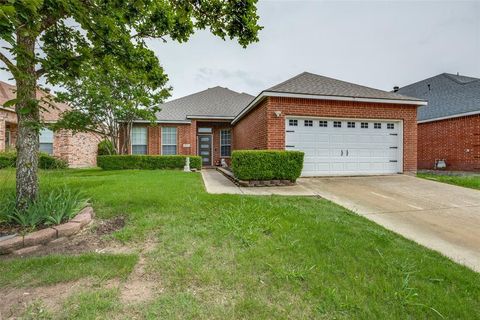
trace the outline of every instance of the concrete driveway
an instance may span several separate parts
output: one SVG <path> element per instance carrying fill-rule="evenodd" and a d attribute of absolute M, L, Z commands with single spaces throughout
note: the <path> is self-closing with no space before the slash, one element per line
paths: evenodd
<path fill-rule="evenodd" d="M 309 190 L 313 193 L 337 203 L 383 226 L 425 246 L 438 251 L 454 260 L 480 272 L 480 191 L 445 184 L 404 175 L 390 176 L 318 178 L 303 178 L 298 181 L 299 186 Z"/>

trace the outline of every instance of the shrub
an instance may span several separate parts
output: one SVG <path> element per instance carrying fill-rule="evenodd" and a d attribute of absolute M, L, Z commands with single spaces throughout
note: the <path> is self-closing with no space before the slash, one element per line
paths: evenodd
<path fill-rule="evenodd" d="M 114 155 L 116 154 L 115 149 L 111 141 L 109 140 L 102 140 L 98 145 L 98 154 L 99 156 L 104 155 Z"/>
<path fill-rule="evenodd" d="M 11 167 L 15 167 L 16 159 L 16 153 L 14 152 L 1 152 L 0 155 L 0 169 L 5 168 Z"/>
<path fill-rule="evenodd" d="M 241 180 L 287 180 L 294 181 L 300 176 L 303 166 L 304 153 L 297 151 L 256 150 L 241 150 L 232 152 L 232 169 L 235 177 Z"/>
<path fill-rule="evenodd" d="M 68 165 L 66 161 L 62 159 L 49 155 L 45 153 L 40 153 L 39 156 L 39 168 L 44 169 L 64 169 L 68 167 Z"/>
<path fill-rule="evenodd" d="M 166 156 L 158 155 L 114 155 L 110 156 L 97 156 L 97 165 L 105 170 L 139 169 L 183 169 L 185 164 L 186 158 L 190 157 L 190 167 L 192 168 L 201 169 L 201 158 L 198 156 L 172 155 L 164 155 Z"/>
<path fill-rule="evenodd" d="M 42 169 L 63 169 L 68 167 L 67 162 L 63 160 L 47 154 L 45 153 L 39 153 L 39 162 L 38 167 Z M 10 167 L 16 167 L 16 152 L 0 152 L 0 169 Z"/>
<path fill-rule="evenodd" d="M 39 226 L 46 225 L 57 225 L 73 218 L 87 203 L 87 199 L 81 195 L 81 193 L 72 191 L 66 188 L 61 189 L 55 189 L 48 193 L 40 194 L 36 201 L 29 203 L 26 210 L 20 211 L 15 208 L 15 194 L 11 194 L 1 199 L 0 216 L 1 223 L 13 225 L 18 225 L 24 228 L 34 229 Z"/>

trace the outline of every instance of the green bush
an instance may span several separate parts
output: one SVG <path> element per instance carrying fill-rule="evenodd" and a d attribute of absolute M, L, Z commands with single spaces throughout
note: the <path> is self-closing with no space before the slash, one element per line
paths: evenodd
<path fill-rule="evenodd" d="M 66 161 L 62 159 L 49 155 L 45 153 L 40 153 L 39 156 L 39 168 L 44 169 L 64 169 L 68 167 L 68 165 Z"/>
<path fill-rule="evenodd" d="M 0 152 L 0 169 L 5 168 L 11 167 L 15 167 L 16 159 L 16 153 L 14 152 Z"/>
<path fill-rule="evenodd" d="M 97 156 L 97 165 L 105 170 L 141 169 L 183 169 L 185 164 L 186 158 L 190 157 L 190 167 L 192 168 L 201 169 L 201 158 L 198 156 L 172 155 L 164 155 L 166 156 L 158 155 L 114 155 L 110 156 Z"/>
<path fill-rule="evenodd" d="M 33 229 L 39 226 L 46 225 L 58 225 L 73 218 L 79 211 L 87 205 L 87 199 L 78 192 L 72 191 L 66 188 L 61 189 L 55 189 L 48 193 L 44 193 L 40 194 L 37 200 L 28 204 L 27 209 L 20 211 L 15 208 L 15 194 L 3 196 L 0 200 L 0 223 L 12 225 L 17 225 L 23 228 Z"/>
<path fill-rule="evenodd" d="M 42 169 L 63 169 L 68 167 L 67 162 L 63 160 L 47 154 L 45 153 L 39 153 L 39 162 L 38 167 Z M 0 152 L 0 169 L 10 167 L 16 167 L 16 152 Z"/>
<path fill-rule="evenodd" d="M 300 175 L 303 167 L 304 153 L 297 151 L 256 150 L 240 150 L 232 152 L 232 169 L 235 177 L 241 180 L 286 180 L 295 181 Z"/>
<path fill-rule="evenodd" d="M 98 145 L 98 154 L 99 156 L 104 155 L 114 155 L 116 154 L 115 149 L 111 141 L 109 140 L 102 140 Z"/>

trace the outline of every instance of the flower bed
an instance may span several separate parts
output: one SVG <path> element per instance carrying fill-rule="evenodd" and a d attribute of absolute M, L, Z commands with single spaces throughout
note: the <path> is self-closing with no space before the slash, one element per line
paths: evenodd
<path fill-rule="evenodd" d="M 17 235 L 10 237 L 4 237 L 4 240 L 0 240 L 0 255 L 9 254 L 13 254 L 20 255 L 35 251 L 42 247 L 44 245 L 57 239 L 71 236 L 77 233 L 90 223 L 94 217 L 93 207 L 87 206 L 80 211 L 73 219 L 65 223 L 43 229 L 23 235 Z"/>

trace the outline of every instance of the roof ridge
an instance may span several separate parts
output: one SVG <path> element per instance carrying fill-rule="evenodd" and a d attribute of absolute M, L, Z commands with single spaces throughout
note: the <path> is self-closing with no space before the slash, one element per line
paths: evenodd
<path fill-rule="evenodd" d="M 417 81 L 413 83 L 409 84 L 399 88 L 400 89 L 404 89 L 418 84 L 422 82 L 424 82 L 431 79 L 439 77 L 447 73 L 441 73 L 439 74 L 438 74 L 434 76 L 429 77 L 422 80 Z"/>
<path fill-rule="evenodd" d="M 448 73 L 442 73 L 441 75 L 448 78 L 448 79 L 453 81 L 461 85 L 469 84 L 469 83 L 477 81 L 480 81 L 480 79 L 478 78 L 467 76 L 462 75 L 458 74 L 459 75 Z M 455 78 L 456 77 L 462 77 L 472 79 L 471 81 L 465 82 Z"/>
<path fill-rule="evenodd" d="M 160 104 L 166 104 L 168 103 L 177 101 L 182 100 L 189 97 L 205 92 L 213 88 L 212 86 L 212 88 L 208 88 L 200 91 L 189 94 L 178 98 L 167 101 L 166 101 Z"/>
<path fill-rule="evenodd" d="M 269 91 L 269 90 L 278 86 L 280 86 L 284 84 L 301 76 L 305 74 L 313 74 L 306 71 L 304 71 L 288 79 L 269 88 L 263 91 Z"/>

